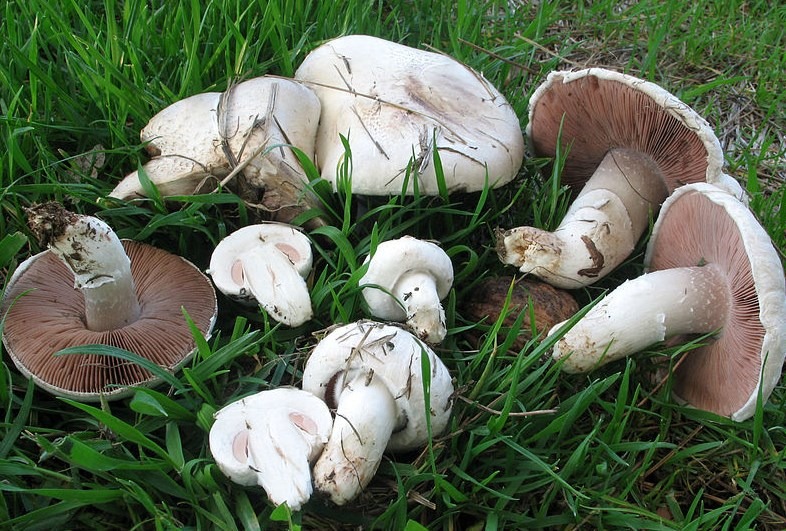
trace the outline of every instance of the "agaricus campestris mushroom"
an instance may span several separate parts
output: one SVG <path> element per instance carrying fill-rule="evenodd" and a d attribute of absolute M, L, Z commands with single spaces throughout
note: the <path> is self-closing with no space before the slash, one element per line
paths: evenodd
<path fill-rule="evenodd" d="M 366 487 L 376 472 L 385 451 L 402 451 L 420 448 L 427 444 L 429 435 L 439 435 L 447 426 L 452 406 L 453 386 L 447 368 L 428 346 L 400 327 L 365 320 L 333 329 L 314 348 L 304 368 L 302 388 L 325 400 L 335 412 L 333 428 L 327 443 L 313 470 L 315 487 L 340 505 L 352 500 Z M 424 393 L 423 356 L 428 357 L 428 404 Z"/>
<path fill-rule="evenodd" d="M 372 316 L 387 320 L 404 322 L 420 338 L 432 344 L 441 342 L 447 334 L 445 314 L 441 302 L 448 294 L 452 286 L 454 275 L 452 262 L 444 250 L 435 243 L 407 236 L 398 239 L 380 242 L 373 255 L 366 258 L 368 269 L 359 282 L 364 299 Z"/>
<path fill-rule="evenodd" d="M 573 72 L 557 71 L 549 74 L 546 81 L 536 89 L 530 101 L 528 135 L 534 155 L 555 158 L 561 144 L 566 155 L 561 176 L 562 183 L 572 187 L 578 194 L 559 226 L 552 232 L 532 227 L 518 227 L 498 234 L 498 252 L 501 261 L 562 288 L 578 288 L 594 283 L 620 264 L 632 251 L 666 196 L 677 187 L 687 183 L 704 181 L 721 184 L 742 195 L 739 183 L 722 173 L 723 157 L 719 141 L 706 121 L 687 105 L 658 85 L 627 75 L 599 68 L 593 68 Z"/>
<path fill-rule="evenodd" d="M 302 167 L 289 146 L 295 146 L 311 157 L 313 153 L 320 111 L 319 100 L 309 88 L 291 79 L 263 76 L 232 85 L 224 93 L 212 92 L 198 94 L 173 103 L 155 115 L 141 131 L 140 136 L 152 158 L 142 168 L 164 196 L 195 193 L 215 189 L 238 165 L 243 167 L 231 186 L 241 197 L 271 213 L 272 219 L 287 222 L 316 203 L 307 187 L 307 179 Z M 134 171 L 123 179 L 109 196 L 126 200 L 146 196 L 138 172 Z"/>
<path fill-rule="evenodd" d="M 329 437 L 333 421 L 330 411 L 324 402 L 310 393 L 294 388 L 283 387 L 260 392 L 231 403 L 217 412 L 209 436 L 210 450 L 219 468 L 234 482 L 244 486 L 261 485 L 274 505 L 285 503 L 295 512 L 309 500 L 313 490 L 310 466 L 321 452 Z"/>
<path fill-rule="evenodd" d="M 625 282 L 599 302 L 555 344 L 553 355 L 567 372 L 584 372 L 602 364 L 639 351 L 653 344 L 677 336 L 717 332 L 717 336 L 703 346 L 689 352 L 675 367 L 673 389 L 676 396 L 690 405 L 742 421 L 755 413 L 758 393 L 765 402 L 779 380 L 786 350 L 786 289 L 782 264 L 770 238 L 747 207 L 725 191 L 704 182 L 680 187 L 664 202 L 644 258 L 650 271 L 639 278 Z"/>
<path fill-rule="evenodd" d="M 488 186 L 500 186 L 513 179 L 523 162 L 524 142 L 518 117 L 501 93 L 479 73 L 447 55 L 419 50 L 371 36 L 350 35 L 328 41 L 309 53 L 295 73 L 295 78 L 305 83 L 315 91 L 321 102 L 322 111 L 316 143 L 316 158 L 322 177 L 336 186 L 346 154 L 341 135 L 348 140 L 352 156 L 352 191 L 357 194 L 382 195 L 413 193 L 416 179 L 418 192 L 429 195 L 440 194 L 433 157 L 434 150 L 438 150 L 448 191 L 476 191 Z"/>
<path fill-rule="evenodd" d="M 53 203 L 30 208 L 30 227 L 50 249 L 33 256 L 19 266 L 8 283 L 2 306 L 5 317 L 3 340 L 7 351 L 21 372 L 52 393 L 84 401 L 124 397 L 131 392 L 130 386 L 154 384 L 158 380 L 141 366 L 110 356 L 95 354 L 54 356 L 58 351 L 71 347 L 96 344 L 118 347 L 135 353 L 167 369 L 175 370 L 188 360 L 195 347 L 195 341 L 183 313 L 185 309 L 202 335 L 209 337 L 217 315 L 216 296 L 209 279 L 185 259 L 143 243 L 119 240 L 108 225 L 95 217 L 74 214 Z"/>
<path fill-rule="evenodd" d="M 309 292 L 305 279 L 311 271 L 313 257 L 310 239 L 294 226 L 278 223 L 269 222 L 244 227 L 235 231 L 220 241 L 213 252 L 208 271 L 219 291 L 240 302 L 248 304 L 260 304 L 272 318 L 289 326 L 298 326 L 311 319 L 313 314 Z"/>

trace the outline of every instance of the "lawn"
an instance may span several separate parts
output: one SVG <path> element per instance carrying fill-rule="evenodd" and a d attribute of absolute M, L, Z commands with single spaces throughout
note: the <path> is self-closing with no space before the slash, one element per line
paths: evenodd
<path fill-rule="evenodd" d="M 786 529 L 786 393 L 781 385 L 751 419 L 738 422 L 677 404 L 670 396 L 670 381 L 656 378 L 652 369 L 659 357 L 680 357 L 685 348 L 663 344 L 585 375 L 565 375 L 549 357 L 549 341 L 517 341 L 521 319 L 511 326 L 470 318 L 465 303 L 481 279 L 516 272 L 500 263 L 495 250 L 497 229 L 529 224 L 549 228 L 558 223 L 568 195 L 541 159 L 528 158 L 513 183 L 476 193 L 361 198 L 345 187 L 335 194 L 317 187 L 325 225 L 306 228 L 314 246 L 314 270 L 308 280 L 315 318 L 295 328 L 278 325 L 263 312 L 220 297 L 216 331 L 182 370 L 154 389 L 139 388 L 129 399 L 89 404 L 54 397 L 25 380 L 4 351 L 0 372 L 0 528 L 17 529 L 543 529 Z M 148 160 L 138 133 L 153 115 L 171 103 L 197 93 L 225 90 L 232 82 L 268 74 L 291 77 L 307 53 L 326 40 L 343 34 L 368 34 L 454 57 L 480 72 L 506 96 L 525 129 L 530 95 L 552 70 L 602 66 L 656 82 L 706 117 L 722 143 L 728 172 L 750 193 L 750 204 L 782 255 L 786 245 L 786 98 L 782 88 L 786 62 L 785 7 L 777 2 L 704 0 L 688 3 L 655 1 L 539 2 L 397 1 L 145 2 L 9 0 L 0 9 L 0 80 L 0 270 L 6 283 L 18 264 L 42 248 L 27 227 L 26 206 L 52 200 L 107 221 L 121 236 L 173 251 L 205 270 L 216 243 L 233 231 L 258 219 L 258 211 L 227 188 L 214 193 L 126 202 L 106 198 L 120 179 Z M 421 452 L 388 456 L 364 494 L 344 508 L 316 498 L 295 514 L 272 507 L 261 488 L 235 486 L 218 469 L 206 444 L 214 412 L 229 402 L 260 390 L 300 384 L 305 361 L 323 329 L 365 317 L 358 281 L 364 257 L 381 242 L 407 235 L 438 241 L 453 261 L 456 281 L 444 304 L 449 335 L 436 350 L 454 377 L 456 399 L 449 427 Z M 598 284 L 571 293 L 582 306 L 642 271 L 646 237 L 622 266 Z"/>

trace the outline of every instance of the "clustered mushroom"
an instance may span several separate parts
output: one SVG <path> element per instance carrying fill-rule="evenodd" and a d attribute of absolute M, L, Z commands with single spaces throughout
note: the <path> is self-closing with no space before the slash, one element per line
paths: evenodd
<path fill-rule="evenodd" d="M 649 272 L 616 288 L 567 330 L 535 312 L 533 326 L 557 335 L 553 355 L 565 372 L 584 372 L 669 338 L 714 333 L 703 346 L 688 353 L 674 368 L 674 395 L 681 401 L 740 421 L 750 417 L 776 386 L 786 354 L 786 289 L 781 261 L 764 229 L 741 201 L 740 186 L 722 172 L 723 154 L 711 128 L 696 112 L 657 85 L 604 69 L 552 73 L 531 98 L 527 133 L 535 156 L 552 157 L 568 146 L 562 183 L 575 188 L 575 200 L 555 232 L 522 226 L 498 234 L 497 250 L 501 260 L 562 289 L 588 286 L 621 264 L 657 215 L 644 260 Z M 260 77 L 230 87 L 227 91 L 199 94 L 173 104 L 156 115 L 140 133 L 152 158 L 142 169 L 163 195 L 188 194 L 235 179 L 278 220 L 287 221 L 316 205 L 292 146 L 312 157 L 323 178 L 337 188 L 348 144 L 353 152 L 352 190 L 360 194 L 441 193 L 434 154 L 440 157 L 448 191 L 474 191 L 507 183 L 517 174 L 525 152 L 518 118 L 500 93 L 478 73 L 445 55 L 421 51 L 372 37 L 355 35 L 332 40 L 310 52 L 292 79 Z M 377 319 L 405 322 L 405 326 L 368 320 L 334 327 L 314 346 L 303 371 L 302 388 L 268 389 L 232 402 L 217 412 L 209 436 L 210 451 L 222 473 L 243 486 L 261 485 L 272 503 L 299 510 L 316 489 L 340 506 L 351 501 L 369 484 L 385 453 L 417 449 L 447 428 L 455 391 L 448 369 L 429 346 L 446 338 L 446 317 L 441 303 L 454 283 L 451 259 L 436 243 L 407 237 L 379 243 L 363 265 L 367 268 L 359 283 L 369 313 Z M 50 248 L 22 264 L 9 281 L 1 304 L 5 317 L 3 343 L 20 371 L 53 393 L 88 400 L 127 395 L 131 386 L 153 383 L 154 378 L 138 365 L 101 355 L 52 356 L 64 348 L 89 344 L 117 345 L 173 370 L 186 361 L 195 346 L 183 309 L 205 337 L 210 335 L 218 308 L 211 282 L 188 261 L 142 244 L 120 241 L 104 222 L 50 204 L 31 209 L 31 227 Z M 217 289 L 237 302 L 260 305 L 274 319 L 294 328 L 312 319 L 307 279 L 312 265 L 311 242 L 299 228 L 283 223 L 266 222 L 243 227 L 222 240 L 213 252 L 208 271 Z M 486 316 L 489 302 L 514 302 L 519 313 L 538 301 L 512 278 L 503 278 L 497 298 L 476 301 Z M 111 196 L 127 200 L 146 194 L 138 171 L 119 183 Z M 562 318 L 578 311 L 575 300 L 561 292 Z"/>

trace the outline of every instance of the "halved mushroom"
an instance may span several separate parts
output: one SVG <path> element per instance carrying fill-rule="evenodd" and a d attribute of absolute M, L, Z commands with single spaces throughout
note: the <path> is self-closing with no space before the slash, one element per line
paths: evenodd
<path fill-rule="evenodd" d="M 322 111 L 316 144 L 316 158 L 322 177 L 336 186 L 346 154 L 341 136 L 346 138 L 352 153 L 352 189 L 354 193 L 371 195 L 412 194 L 416 186 L 421 194 L 434 195 L 440 194 L 433 157 L 434 149 L 439 153 L 448 191 L 476 191 L 488 186 L 500 186 L 513 179 L 523 162 L 524 142 L 518 117 L 500 92 L 479 73 L 447 55 L 419 50 L 371 36 L 350 35 L 328 41 L 309 53 L 295 73 L 295 78 L 310 86 L 320 99 Z"/>
<path fill-rule="evenodd" d="M 309 292 L 305 279 L 311 271 L 312 259 L 311 243 L 307 236 L 294 226 L 270 222 L 246 226 L 232 233 L 219 242 L 212 254 L 208 271 L 219 291 L 234 299 L 246 304 L 260 304 L 272 318 L 290 326 L 298 326 L 309 320 L 313 314 Z"/>
<path fill-rule="evenodd" d="M 335 328 L 320 341 L 309 356 L 303 374 L 303 389 L 323 399 L 336 412 L 333 429 L 323 452 L 315 464 L 313 473 L 316 488 L 340 505 L 352 500 L 366 487 L 376 472 L 384 452 L 417 449 L 427 444 L 429 436 L 441 434 L 447 426 L 452 406 L 453 388 L 449 371 L 432 350 L 410 333 L 396 326 L 365 320 Z M 429 399 L 427 408 L 422 369 L 423 355 L 428 358 Z"/>
<path fill-rule="evenodd" d="M 536 89 L 530 101 L 528 135 L 535 156 L 553 158 L 560 149 L 567 153 L 561 175 L 562 183 L 574 188 L 578 194 L 559 226 L 552 232 L 532 227 L 520 227 L 501 232 L 498 237 L 498 253 L 501 261 L 562 288 L 576 288 L 589 285 L 602 278 L 629 256 L 665 198 L 677 187 L 688 183 L 705 181 L 725 186 L 742 196 L 740 185 L 722 172 L 723 156 L 719 141 L 706 121 L 687 105 L 658 85 L 627 75 L 599 68 L 592 68 L 573 72 L 557 71 L 549 74 L 546 81 Z"/>
<path fill-rule="evenodd" d="M 371 316 L 392 321 L 405 321 L 408 327 L 420 338 L 430 343 L 440 343 L 447 334 L 445 314 L 441 302 L 448 294 L 452 286 L 454 274 L 451 258 L 435 243 L 407 236 L 398 239 L 380 242 L 373 255 L 366 258 L 368 269 L 359 282 Z"/>
<path fill-rule="evenodd" d="M 674 394 L 695 407 L 743 421 L 755 412 L 759 395 L 765 402 L 779 381 L 786 351 L 786 283 L 780 258 L 768 235 L 747 207 L 725 191 L 704 182 L 680 187 L 665 202 L 654 227 L 645 258 L 649 272 L 618 287 L 597 304 L 555 344 L 553 355 L 565 372 L 582 372 L 634 353 L 663 340 L 686 335 L 718 332 L 714 340 L 689 352 L 676 366 L 674 376 Z"/>
<path fill-rule="evenodd" d="M 330 433 L 333 420 L 327 405 L 312 394 L 298 389 L 284 387 L 260 392 L 231 403 L 217 412 L 209 436 L 210 450 L 220 469 L 234 482 L 244 486 L 261 485 L 275 505 L 286 503 L 292 511 L 297 511 L 309 500 L 313 490 L 310 465 L 320 455 Z"/>
<path fill-rule="evenodd" d="M 195 341 L 183 313 L 184 309 L 203 335 L 209 337 L 217 315 L 216 296 L 209 279 L 185 259 L 145 244 L 129 241 L 121 242 L 107 224 L 95 217 L 74 214 L 53 203 L 30 208 L 30 227 L 50 249 L 30 258 L 19 266 L 9 281 L 1 304 L 5 317 L 3 340 L 6 349 L 19 370 L 49 392 L 85 401 L 127 396 L 134 385 L 151 385 L 159 381 L 141 366 L 112 357 L 93 354 L 53 356 L 63 349 L 91 344 L 109 345 L 131 351 L 173 371 L 189 359 L 195 348 Z"/>
<path fill-rule="evenodd" d="M 289 146 L 295 146 L 312 158 L 320 111 L 319 100 L 311 90 L 294 80 L 264 75 L 231 86 L 223 93 L 213 92 L 198 94 L 176 102 L 156 114 L 142 130 L 140 136 L 152 158 L 143 168 L 150 179 L 164 196 L 195 193 L 215 189 L 235 168 L 243 167 L 232 185 L 241 197 L 271 213 L 272 219 L 287 223 L 300 213 L 316 205 L 317 201 L 307 186 L 308 182 L 302 167 Z M 134 171 L 123 179 L 109 196 L 127 200 L 145 195 L 138 172 Z"/>

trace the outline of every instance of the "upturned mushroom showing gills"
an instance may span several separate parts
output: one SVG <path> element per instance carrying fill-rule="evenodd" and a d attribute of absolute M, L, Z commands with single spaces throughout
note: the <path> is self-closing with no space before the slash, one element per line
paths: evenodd
<path fill-rule="evenodd" d="M 477 191 L 489 186 L 501 186 L 514 178 L 523 162 L 524 143 L 519 118 L 501 93 L 479 73 L 447 55 L 419 50 L 371 36 L 350 35 L 328 41 L 309 53 L 295 73 L 295 77 L 312 88 L 320 99 L 322 112 L 316 143 L 316 157 L 322 177 L 336 186 L 346 154 L 342 136 L 348 141 L 352 157 L 352 193 L 368 195 L 413 194 L 415 189 L 426 195 L 440 194 L 433 154 L 435 149 L 439 154 L 448 191 Z"/>
<path fill-rule="evenodd" d="M 382 319 L 403 322 L 420 338 L 432 344 L 440 343 L 447 334 L 445 313 L 441 302 L 448 294 L 453 284 L 454 272 L 451 259 L 441 247 L 432 242 L 407 236 L 398 239 L 381 242 L 372 256 L 366 258 L 367 270 L 359 282 L 364 299 L 372 316 Z"/>
<path fill-rule="evenodd" d="M 248 202 L 270 213 L 271 219 L 286 222 L 317 203 L 308 189 L 305 172 L 289 146 L 297 147 L 312 158 L 320 112 L 319 100 L 310 89 L 291 79 L 265 76 L 251 79 L 229 87 L 226 91 L 197 94 L 174 103 L 157 113 L 142 130 L 140 136 L 152 158 L 142 168 L 164 196 L 184 195 L 213 190 L 222 182 Z M 111 193 L 111 197 L 128 200 L 146 195 L 136 170 L 123 179 Z M 235 169 L 243 167 L 230 183 L 224 182 Z"/>
<path fill-rule="evenodd" d="M 285 503 L 291 510 L 296 511 L 309 500 L 313 491 L 310 466 L 321 452 L 328 439 L 334 421 L 326 404 L 312 394 L 298 389 L 285 387 L 260 392 L 231 403 L 217 412 L 209 436 L 210 451 L 222 472 L 234 482 L 244 486 L 259 485 L 265 490 L 271 502 L 277 505 Z"/>
<path fill-rule="evenodd" d="M 598 303 L 555 343 L 553 354 L 566 372 L 582 372 L 639 351 L 658 342 L 691 334 L 716 334 L 707 344 L 690 351 L 674 366 L 673 391 L 678 399 L 697 408 L 742 421 L 755 413 L 759 394 L 764 403 L 780 379 L 786 348 L 786 288 L 781 260 L 768 235 L 745 205 L 721 189 L 705 183 L 682 186 L 665 202 L 655 225 L 645 258 L 649 271 L 641 277 L 625 282 Z"/>
<path fill-rule="evenodd" d="M 365 320 L 333 329 L 314 348 L 304 368 L 302 388 L 325 400 L 335 412 L 333 428 L 323 452 L 314 465 L 313 474 L 316 489 L 330 497 L 333 502 L 340 505 L 353 500 L 369 483 L 377 470 L 385 451 L 405 451 L 421 448 L 428 443 L 429 435 L 435 436 L 443 432 L 447 426 L 452 406 L 453 386 L 447 368 L 429 347 L 400 327 Z M 427 356 L 430 372 L 423 374 L 423 356 Z M 424 376 L 428 377 L 428 403 L 424 391 Z"/>
<path fill-rule="evenodd" d="M 578 193 L 562 221 L 553 232 L 525 226 L 499 232 L 497 248 L 500 260 L 559 287 L 571 289 L 589 285 L 602 278 L 629 256 L 663 201 L 676 187 L 693 182 L 719 183 L 741 195 L 741 189 L 734 179 L 722 173 L 723 157 L 719 141 L 706 121 L 687 105 L 658 85 L 623 74 L 598 68 L 572 72 L 558 71 L 549 74 L 546 81 L 536 89 L 530 101 L 527 134 L 535 156 L 554 158 L 560 150 L 566 154 L 560 181 Z"/>
<path fill-rule="evenodd" d="M 29 222 L 31 229 L 49 249 L 33 256 L 19 266 L 9 281 L 2 302 L 4 318 L 3 344 L 20 371 L 45 389 L 55 394 L 85 401 L 123 397 L 131 392 L 131 386 L 155 384 L 158 380 L 140 365 L 111 356 L 91 353 L 57 356 L 53 355 L 66 348 L 97 344 L 121 348 L 148 359 L 169 370 L 175 370 L 189 359 L 195 348 L 195 341 L 184 314 L 184 310 L 204 337 L 210 336 L 217 314 L 216 296 L 209 279 L 185 259 L 143 243 L 120 240 L 106 223 L 94 217 L 70 213 L 54 202 L 29 208 Z"/>
<path fill-rule="evenodd" d="M 311 271 L 313 257 L 310 240 L 305 234 L 293 226 L 270 222 L 242 227 L 219 242 L 212 254 L 208 271 L 218 290 L 235 300 L 247 304 L 260 304 L 273 319 L 289 326 L 298 326 L 308 321 L 313 315 L 309 291 L 305 279 Z"/>

